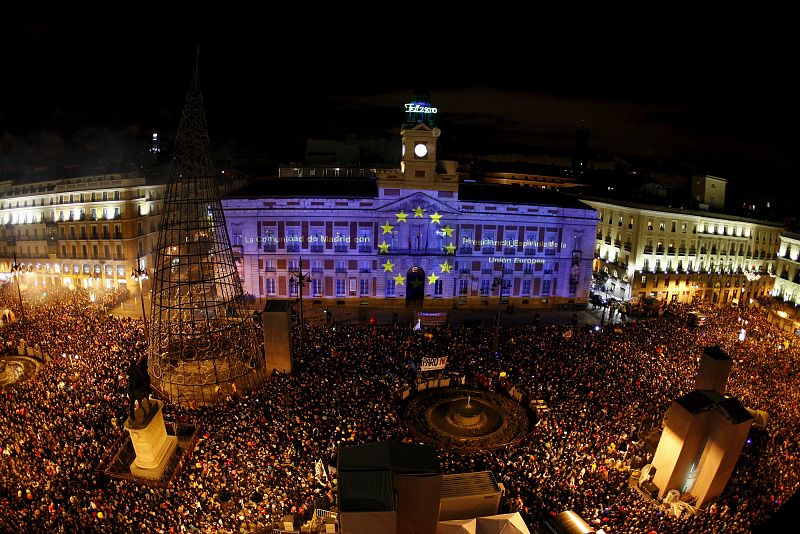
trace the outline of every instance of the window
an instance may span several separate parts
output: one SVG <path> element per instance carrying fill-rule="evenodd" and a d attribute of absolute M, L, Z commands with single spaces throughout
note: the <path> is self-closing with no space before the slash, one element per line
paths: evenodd
<path fill-rule="evenodd" d="M 618 219 L 618 225 L 620 228 L 623 224 L 623 217 L 621 214 Z"/>
<path fill-rule="evenodd" d="M 466 296 L 468 295 L 469 287 L 469 280 L 459 280 L 459 295 L 462 296 Z"/>
<path fill-rule="evenodd" d="M 335 272 L 340 273 L 346 273 L 347 271 L 347 260 L 337 260 L 336 263 L 335 268 Z"/>
<path fill-rule="evenodd" d="M 481 281 L 480 288 L 480 292 L 481 296 L 487 296 L 490 294 L 491 290 L 491 280 L 487 279 L 482 279 Z"/>
<path fill-rule="evenodd" d="M 345 296 L 346 294 L 346 280 L 344 279 L 337 279 L 336 282 L 336 296 Z"/>
<path fill-rule="evenodd" d="M 371 260 L 360 260 L 359 265 L 359 272 L 362 273 L 367 273 L 371 272 Z"/>
<path fill-rule="evenodd" d="M 547 279 L 546 279 L 542 281 L 542 290 L 541 294 L 544 295 L 548 295 L 550 294 L 551 284 L 551 280 Z"/>
<path fill-rule="evenodd" d="M 276 260 L 272 260 L 269 259 L 265 260 L 265 271 L 268 272 L 275 272 L 276 270 Z"/>
<path fill-rule="evenodd" d="M 276 287 L 275 280 L 274 278 L 268 278 L 265 280 L 265 284 L 266 294 L 269 295 L 275 295 L 276 292 L 275 287 Z"/>
<path fill-rule="evenodd" d="M 634 218 L 629 216 L 628 229 L 632 229 L 634 224 Z"/>
<path fill-rule="evenodd" d="M 296 272 L 300 270 L 300 267 L 299 260 L 289 260 L 288 263 L 288 271 L 292 272 Z"/>
<path fill-rule="evenodd" d="M 686 233 L 687 229 L 687 222 L 686 224 L 685 222 L 681 224 L 681 233 Z"/>
<path fill-rule="evenodd" d="M 642 276 L 641 279 L 641 283 L 643 287 L 646 286 L 647 278 L 646 276 Z"/>
<path fill-rule="evenodd" d="M 676 221 L 672 221 L 671 226 L 671 232 L 673 232 L 673 234 L 676 230 Z"/>
<path fill-rule="evenodd" d="M 396 282 L 394 278 L 388 277 L 386 278 L 385 295 L 387 297 L 395 297 L 396 293 Z"/>
<path fill-rule="evenodd" d="M 439 279 L 435 281 L 434 286 L 434 296 L 438 296 L 441 297 L 443 292 L 443 280 Z"/>
<path fill-rule="evenodd" d="M 662 221 L 660 224 L 659 222 L 659 231 L 663 232 L 665 229 L 665 225 Z"/>
<path fill-rule="evenodd" d="M 525 296 L 529 296 L 531 292 L 531 280 L 529 279 L 524 279 L 522 282 L 522 295 Z"/>
<path fill-rule="evenodd" d="M 322 279 L 320 278 L 313 278 L 312 281 L 311 285 L 312 289 L 312 295 L 316 297 L 317 297 L 321 296 L 322 292 Z"/>
<path fill-rule="evenodd" d="M 651 231 L 653 230 L 653 225 L 652 220 L 648 220 L 648 230 Z"/>

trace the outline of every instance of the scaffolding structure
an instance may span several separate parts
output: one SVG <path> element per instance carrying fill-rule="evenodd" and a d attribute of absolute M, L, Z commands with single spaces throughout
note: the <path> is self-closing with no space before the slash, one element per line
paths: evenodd
<path fill-rule="evenodd" d="M 171 401 L 186 406 L 214 404 L 231 395 L 258 387 L 264 376 L 264 356 L 258 345 L 251 313 L 244 304 L 243 294 L 224 217 L 209 149 L 208 133 L 196 66 L 176 138 L 176 149 L 162 213 L 152 283 L 151 323 L 148 356 L 148 370 L 153 387 Z"/>

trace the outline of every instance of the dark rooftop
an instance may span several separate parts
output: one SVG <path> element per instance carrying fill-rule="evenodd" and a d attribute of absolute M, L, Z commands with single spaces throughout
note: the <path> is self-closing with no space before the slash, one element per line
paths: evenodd
<path fill-rule="evenodd" d="M 458 193 L 459 200 L 464 201 L 505 203 L 535 205 L 587 210 L 595 209 L 572 196 L 568 196 L 556 191 L 524 186 L 477 183 L 460 183 Z"/>
<path fill-rule="evenodd" d="M 741 403 L 741 402 L 731 396 L 719 403 L 719 407 L 734 424 L 740 424 L 753 419 L 753 417 Z"/>
<path fill-rule="evenodd" d="M 675 400 L 679 404 L 691 414 L 696 414 L 713 409 L 716 405 L 724 399 L 722 395 L 712 390 L 695 390 Z"/>
<path fill-rule="evenodd" d="M 304 178 L 273 178 L 258 180 L 225 195 L 226 198 L 278 198 L 282 197 L 291 198 L 378 198 L 377 182 L 371 178 L 350 179 L 344 178 Z"/>
<path fill-rule="evenodd" d="M 391 511 L 395 509 L 393 490 L 392 476 L 390 470 L 378 470 L 376 471 L 343 471 L 339 473 L 339 488 L 340 500 L 339 507 L 341 512 L 378 512 Z"/>
<path fill-rule="evenodd" d="M 338 465 L 339 470 L 367 470 L 388 469 L 398 473 L 417 473 L 436 474 L 440 473 L 440 466 L 438 457 L 435 447 L 428 445 L 400 443 L 393 441 L 370 443 L 358 446 L 345 447 L 339 448 Z"/>
<path fill-rule="evenodd" d="M 715 360 L 722 361 L 729 361 L 733 359 L 730 356 L 718 346 L 711 346 L 704 349 L 703 354 L 706 355 Z"/>

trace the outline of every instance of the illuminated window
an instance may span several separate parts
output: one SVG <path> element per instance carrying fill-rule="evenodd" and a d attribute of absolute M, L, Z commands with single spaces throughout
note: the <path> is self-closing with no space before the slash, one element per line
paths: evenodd
<path fill-rule="evenodd" d="M 462 296 L 466 296 L 468 295 L 469 285 L 469 280 L 459 280 L 459 295 Z"/>
<path fill-rule="evenodd" d="M 551 286 L 551 280 L 547 279 L 544 279 L 542 283 L 542 289 L 541 294 L 545 296 L 550 294 Z"/>
<path fill-rule="evenodd" d="M 443 280 L 439 279 L 435 281 L 434 286 L 434 296 L 442 296 L 443 292 Z"/>
<path fill-rule="evenodd" d="M 386 282 L 385 297 L 395 297 L 396 291 L 396 283 L 394 278 L 387 277 Z"/>
<path fill-rule="evenodd" d="M 346 280 L 344 279 L 337 279 L 335 284 L 336 288 L 336 296 L 345 296 L 346 292 Z"/>

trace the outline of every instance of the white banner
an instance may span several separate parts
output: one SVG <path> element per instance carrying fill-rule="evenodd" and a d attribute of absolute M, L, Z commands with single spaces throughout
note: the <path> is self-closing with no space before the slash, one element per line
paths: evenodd
<path fill-rule="evenodd" d="M 422 371 L 426 371 L 444 369 L 447 363 L 448 357 L 444 356 L 445 357 L 422 357 L 422 364 L 420 368 Z"/>

